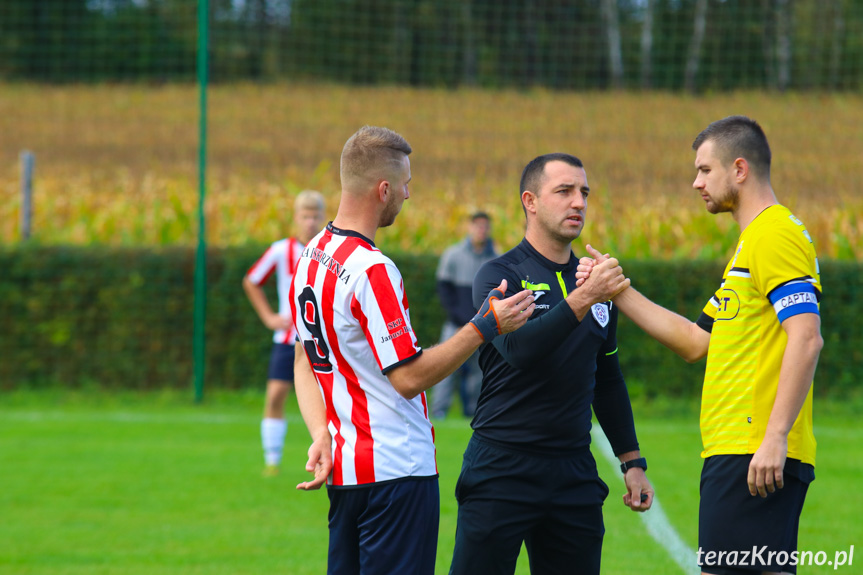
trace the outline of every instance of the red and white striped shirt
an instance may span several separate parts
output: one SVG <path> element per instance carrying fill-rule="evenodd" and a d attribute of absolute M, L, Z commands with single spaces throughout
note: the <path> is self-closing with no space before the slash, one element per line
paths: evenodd
<path fill-rule="evenodd" d="M 289 293 L 292 279 L 296 268 L 296 263 L 302 253 L 303 245 L 292 237 L 273 242 L 263 255 L 247 272 L 247 276 L 252 283 L 258 286 L 265 284 L 275 271 L 279 304 L 277 313 L 285 317 L 290 317 Z M 296 330 L 292 328 L 291 330 L 275 330 L 273 342 L 293 345 L 295 341 Z"/>
<path fill-rule="evenodd" d="M 409 401 L 396 391 L 385 374 L 400 364 L 415 358 L 422 352 L 410 323 L 407 300 L 401 275 L 392 261 L 378 250 L 370 240 L 355 232 L 336 228 L 331 223 L 305 247 L 297 265 L 290 296 L 294 322 L 323 395 L 326 406 L 328 426 L 333 439 L 333 471 L 327 483 L 336 486 L 361 485 L 407 477 L 433 476 L 437 474 L 433 428 L 429 420 L 425 392 Z"/>

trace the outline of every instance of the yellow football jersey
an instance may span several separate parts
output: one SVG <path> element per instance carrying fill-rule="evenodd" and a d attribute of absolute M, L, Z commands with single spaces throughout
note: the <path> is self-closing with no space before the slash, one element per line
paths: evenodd
<path fill-rule="evenodd" d="M 780 369 L 788 337 L 780 324 L 787 318 L 800 313 L 818 313 L 821 290 L 819 267 L 813 243 L 804 225 L 785 206 L 775 205 L 763 210 L 741 234 L 734 256 L 725 269 L 721 286 L 705 307 L 698 325 L 712 325 L 703 390 L 700 421 L 703 445 L 702 457 L 723 454 L 753 454 L 761 444 L 776 396 Z M 812 428 L 812 387 L 788 437 L 788 457 L 798 459 L 814 466 L 816 446 Z"/>

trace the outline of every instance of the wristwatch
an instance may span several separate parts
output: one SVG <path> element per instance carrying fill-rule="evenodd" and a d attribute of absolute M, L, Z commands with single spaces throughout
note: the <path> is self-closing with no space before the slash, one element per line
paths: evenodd
<path fill-rule="evenodd" d="M 642 457 L 621 463 L 620 466 L 621 472 L 625 474 L 629 469 L 634 468 L 642 468 L 645 472 L 647 469 L 647 464 L 646 459 Z"/>

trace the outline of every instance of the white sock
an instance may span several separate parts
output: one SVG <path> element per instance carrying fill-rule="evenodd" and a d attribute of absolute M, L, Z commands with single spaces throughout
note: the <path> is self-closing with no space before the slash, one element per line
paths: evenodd
<path fill-rule="evenodd" d="M 285 437 L 287 429 L 287 423 L 285 419 L 264 418 L 261 423 L 261 435 L 266 465 L 278 465 L 281 461 Z"/>

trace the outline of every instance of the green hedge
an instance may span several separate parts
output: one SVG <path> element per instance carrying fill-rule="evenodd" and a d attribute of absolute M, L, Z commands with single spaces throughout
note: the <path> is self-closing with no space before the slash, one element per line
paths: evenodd
<path fill-rule="evenodd" d="M 57 385 L 142 389 L 191 386 L 193 374 L 192 344 L 194 288 L 194 248 L 177 249 L 43 246 L 0 247 L 0 389 Z M 250 306 L 240 285 L 244 272 L 267 247 L 256 245 L 209 250 L 208 262 L 206 386 L 233 388 L 263 385 L 272 338 Z M 821 271 L 826 294 L 822 302 L 822 332 L 826 342 L 816 377 L 816 394 L 843 397 L 857 394 L 857 378 L 863 358 L 863 334 L 856 321 L 861 314 L 863 266 L 856 263 L 824 262 Z M 698 395 L 704 363 L 689 365 L 645 335 L 624 317 L 620 326 L 621 361 L 633 395 Z M 708 261 L 656 262 L 628 261 L 624 269 L 643 294 L 693 320 L 716 286 L 723 266 Z M 392 254 L 405 279 L 413 324 L 422 346 L 436 343 L 443 317 L 435 291 L 434 278 L 437 256 L 430 254 Z M 275 302 L 274 286 L 269 282 L 270 301 Z"/>

